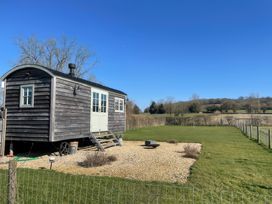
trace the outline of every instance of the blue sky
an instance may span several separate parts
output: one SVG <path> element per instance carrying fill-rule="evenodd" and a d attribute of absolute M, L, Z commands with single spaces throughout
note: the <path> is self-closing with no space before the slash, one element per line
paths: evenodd
<path fill-rule="evenodd" d="M 93 70 L 94 75 L 104 84 L 124 91 L 142 108 L 149 105 L 150 101 L 173 97 L 177 100 L 188 100 L 193 93 L 198 94 L 201 98 L 220 97 L 228 97 L 235 98 L 257 92 L 261 96 L 272 96 L 272 0 L 177 0 L 158 1 L 138 0 L 99 0 L 95 1 L 89 0 L 61 0 L 57 1 L 49 0 L 40 1 L 28 0 L 2 0 L 0 4 L 0 75 L 2 75 L 14 65 L 19 54 L 15 44 L 16 38 L 34 35 L 41 40 L 64 35 L 76 40 L 81 44 L 96 52 L 96 56 L 99 62 Z"/>

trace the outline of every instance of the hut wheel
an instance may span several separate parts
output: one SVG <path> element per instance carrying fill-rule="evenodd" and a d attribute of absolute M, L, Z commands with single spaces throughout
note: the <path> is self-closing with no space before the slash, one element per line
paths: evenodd
<path fill-rule="evenodd" d="M 69 143 L 67 142 L 62 142 L 61 141 L 59 150 L 60 156 L 65 155 L 67 155 L 69 152 Z"/>

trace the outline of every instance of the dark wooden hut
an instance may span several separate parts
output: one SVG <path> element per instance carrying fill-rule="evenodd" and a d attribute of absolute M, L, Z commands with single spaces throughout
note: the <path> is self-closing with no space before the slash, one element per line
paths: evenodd
<path fill-rule="evenodd" d="M 126 120 L 125 108 L 126 94 L 123 92 L 100 84 L 88 81 L 74 76 L 75 65 L 69 63 L 70 73 L 66 74 L 40 65 L 24 65 L 16 66 L 5 74 L 2 78 L 5 84 L 4 91 L 4 106 L 7 111 L 5 136 L 7 141 L 22 141 L 59 143 L 82 138 L 90 138 L 98 147 L 103 148 L 99 137 L 105 136 L 109 137 L 110 134 L 118 132 L 125 132 Z"/>

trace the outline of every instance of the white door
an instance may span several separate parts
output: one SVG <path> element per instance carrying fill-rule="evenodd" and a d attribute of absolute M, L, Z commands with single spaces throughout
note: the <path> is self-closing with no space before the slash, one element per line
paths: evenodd
<path fill-rule="evenodd" d="M 91 132 L 95 132 L 106 131 L 108 130 L 108 92 L 104 91 L 105 90 L 96 89 L 92 88 L 91 97 Z"/>

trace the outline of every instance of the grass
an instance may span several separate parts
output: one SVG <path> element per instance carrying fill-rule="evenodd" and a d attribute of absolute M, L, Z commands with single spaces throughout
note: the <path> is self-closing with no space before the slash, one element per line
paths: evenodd
<path fill-rule="evenodd" d="M 236 128 L 220 127 L 167 127 L 145 128 L 132 131 L 128 131 L 125 135 L 125 140 L 144 140 L 151 139 L 159 141 L 166 141 L 170 139 L 174 139 L 180 142 L 197 142 L 202 144 L 203 148 L 198 160 L 192 168 L 188 183 L 183 185 L 158 182 L 144 182 L 117 178 L 75 175 L 65 174 L 47 170 L 18 169 L 18 203 L 131 203 L 237 203 L 269 203 L 272 199 L 272 152 L 258 145 L 241 134 Z M 1 203 L 5 203 L 7 178 L 6 171 L 0 169 L 0 197 Z"/>
<path fill-rule="evenodd" d="M 272 151 L 266 149 L 245 137 L 238 129 L 230 127 L 189 127 L 167 126 L 166 127 L 150 128 L 145 128 L 127 132 L 126 137 L 127 140 L 144 140 L 151 139 L 159 141 L 166 141 L 170 138 L 175 139 L 181 142 L 194 142 L 201 143 L 203 146 L 202 152 L 197 163 L 193 166 L 189 180 L 189 183 L 200 189 L 205 189 L 209 191 L 219 192 L 224 189 L 233 192 L 238 192 L 245 197 L 251 194 L 258 194 L 261 196 L 272 196 Z"/>

